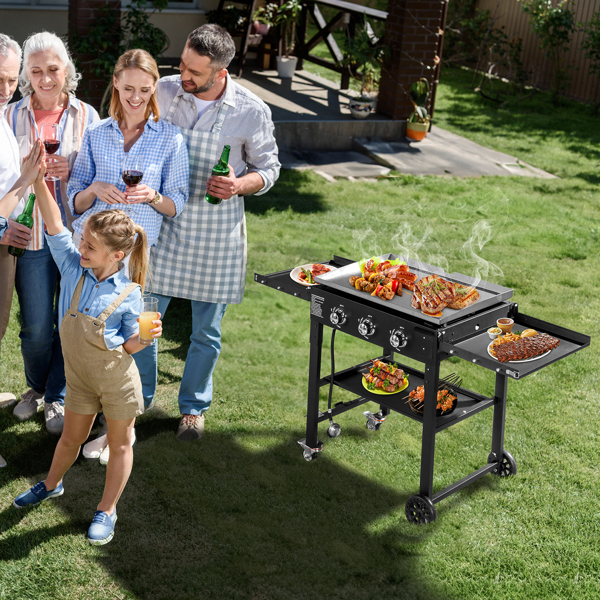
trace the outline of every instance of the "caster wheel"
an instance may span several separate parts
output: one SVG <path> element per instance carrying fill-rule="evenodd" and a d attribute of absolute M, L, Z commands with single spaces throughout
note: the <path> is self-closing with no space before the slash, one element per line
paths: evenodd
<path fill-rule="evenodd" d="M 370 430 L 377 431 L 381 428 L 381 423 L 376 422 L 372 419 L 368 419 L 366 423 L 366 427 Z"/>
<path fill-rule="evenodd" d="M 315 453 L 308 451 L 304 451 L 303 454 L 304 459 L 308 462 L 310 462 L 316 459 L 317 455 L 317 453 Z"/>
<path fill-rule="evenodd" d="M 417 494 L 410 497 L 405 506 L 405 513 L 408 521 L 412 523 L 416 523 L 420 525 L 434 522 L 437 518 L 437 512 L 433 503 L 429 498 L 420 494 Z"/>
<path fill-rule="evenodd" d="M 341 432 L 341 427 L 339 424 L 335 423 L 332 422 L 327 431 L 328 436 L 331 438 L 335 438 L 339 436 Z"/>
<path fill-rule="evenodd" d="M 496 475 L 500 477 L 506 477 L 516 475 L 517 471 L 517 465 L 515 460 L 511 454 L 507 451 L 503 449 L 503 455 L 497 470 Z M 491 454 L 488 458 L 488 462 L 494 462 L 493 456 Z"/>

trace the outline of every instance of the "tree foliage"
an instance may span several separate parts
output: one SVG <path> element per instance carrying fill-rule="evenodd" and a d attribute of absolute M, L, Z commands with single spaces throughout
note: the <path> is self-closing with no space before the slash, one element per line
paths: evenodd
<path fill-rule="evenodd" d="M 563 63 L 564 56 L 568 49 L 573 35 L 576 29 L 575 17 L 572 0 L 517 0 L 522 2 L 522 10 L 529 15 L 533 31 L 540 39 L 540 46 L 545 52 L 552 65 L 553 73 L 553 81 L 552 90 L 554 102 L 556 101 L 561 91 L 567 86 L 570 79 L 569 73 Z"/>
<path fill-rule="evenodd" d="M 150 18 L 154 13 L 167 7 L 168 0 L 153 0 L 153 12 L 147 12 L 148 0 L 132 0 L 122 11 L 108 4 L 101 9 L 94 23 L 84 35 L 75 35 L 73 41 L 73 51 L 82 58 L 77 59 L 79 69 L 83 71 L 88 70 L 97 77 L 103 79 L 109 85 L 102 101 L 102 107 L 104 107 L 110 85 L 112 73 L 117 60 L 125 51 L 135 48 L 146 49 L 155 59 L 169 48 L 169 39 L 165 32 L 151 23 Z"/>

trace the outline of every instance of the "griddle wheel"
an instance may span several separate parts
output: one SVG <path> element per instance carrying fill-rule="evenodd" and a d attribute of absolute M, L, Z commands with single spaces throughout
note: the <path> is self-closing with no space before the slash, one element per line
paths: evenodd
<path fill-rule="evenodd" d="M 318 456 L 318 452 L 313 452 L 309 450 L 305 450 L 304 449 L 303 454 L 304 459 L 308 462 L 313 461 Z"/>
<path fill-rule="evenodd" d="M 318 442 L 317 448 L 312 448 L 306 445 L 306 439 L 298 440 L 298 444 L 300 444 L 303 450 L 303 455 L 304 459 L 308 462 L 313 461 L 317 457 L 318 453 L 322 450 L 323 446 L 321 442 Z"/>
<path fill-rule="evenodd" d="M 339 436 L 341 432 L 341 427 L 338 423 L 332 422 L 329 427 L 327 431 L 327 433 L 330 438 L 335 438 Z"/>
<path fill-rule="evenodd" d="M 517 465 L 515 460 L 513 456 L 507 451 L 503 449 L 503 455 L 498 467 L 497 471 L 494 472 L 497 476 L 502 477 L 506 477 L 516 475 L 517 471 Z M 495 462 L 495 456 L 492 452 L 488 458 L 488 463 Z"/>
<path fill-rule="evenodd" d="M 374 421 L 376 420 L 371 419 L 367 419 L 366 426 L 369 430 L 371 430 L 376 431 L 380 429 L 381 425 L 381 423 Z"/>
<path fill-rule="evenodd" d="M 366 426 L 369 430 L 376 431 L 380 429 L 381 425 L 385 420 L 385 416 L 381 412 L 375 413 L 375 414 L 369 411 L 366 411 L 362 414 L 367 417 Z"/>
<path fill-rule="evenodd" d="M 437 512 L 433 503 L 428 497 L 420 494 L 415 494 L 408 499 L 405 506 L 405 512 L 407 519 L 410 523 L 416 523 L 420 525 L 431 523 L 437 520 Z"/>

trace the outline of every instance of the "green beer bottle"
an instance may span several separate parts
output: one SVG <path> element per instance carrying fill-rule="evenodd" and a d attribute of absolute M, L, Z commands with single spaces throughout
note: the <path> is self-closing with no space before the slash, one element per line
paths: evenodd
<path fill-rule="evenodd" d="M 219 162 L 213 167 L 212 171 L 212 175 L 221 176 L 225 176 L 229 175 L 229 169 L 228 164 L 230 149 L 230 145 L 225 145 L 220 158 Z M 223 199 L 210 195 L 207 190 L 205 197 L 205 200 L 210 203 L 216 205 L 220 204 Z"/>
<path fill-rule="evenodd" d="M 33 226 L 33 210 L 36 197 L 34 193 L 31 193 L 27 201 L 24 209 L 22 213 L 17 217 L 16 222 L 25 226 L 31 229 Z M 18 248 L 11 245 L 8 248 L 8 252 L 12 255 L 16 257 L 24 256 L 23 255 L 25 251 L 23 248 Z"/>

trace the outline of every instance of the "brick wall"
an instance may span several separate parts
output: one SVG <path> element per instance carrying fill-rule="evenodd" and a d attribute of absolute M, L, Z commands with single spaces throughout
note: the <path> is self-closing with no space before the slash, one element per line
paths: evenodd
<path fill-rule="evenodd" d="M 390 57 L 382 73 L 377 109 L 379 113 L 397 120 L 406 119 L 413 110 L 408 94 L 409 86 L 421 77 L 427 78 L 434 89 L 438 71 L 436 57 L 441 51 L 441 29 L 446 0 L 389 0 L 385 34 L 385 38 L 390 49 Z M 428 109 L 430 113 L 434 94 L 431 94 Z"/>
<path fill-rule="evenodd" d="M 74 49 L 74 34 L 85 35 L 90 26 L 99 14 L 99 10 L 105 6 L 110 5 L 120 10 L 121 0 L 69 0 L 68 17 L 69 45 L 72 50 Z M 108 80 L 100 78 L 90 72 L 90 68 L 86 61 L 92 60 L 95 56 L 78 54 L 73 51 L 73 55 L 78 61 L 83 76 L 77 90 L 77 97 L 90 104 L 99 110 L 102 97 L 106 87 Z M 115 25 L 115 38 L 117 43 L 120 23 L 116 18 Z"/>

